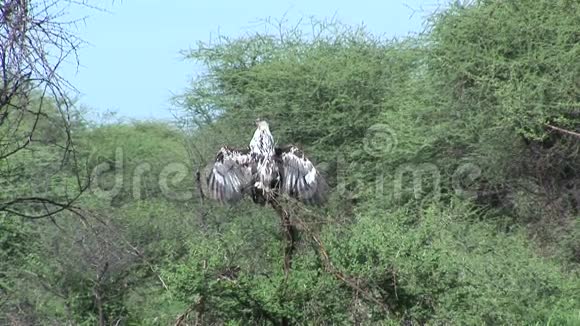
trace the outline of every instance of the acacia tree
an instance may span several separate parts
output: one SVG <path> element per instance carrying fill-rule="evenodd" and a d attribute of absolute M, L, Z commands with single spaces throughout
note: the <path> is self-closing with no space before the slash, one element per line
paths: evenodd
<path fill-rule="evenodd" d="M 70 209 L 73 203 L 88 186 L 88 180 L 82 177 L 71 130 L 75 117 L 69 95 L 75 88 L 58 72 L 61 65 L 68 59 L 72 58 L 78 62 L 77 50 L 83 41 L 71 32 L 71 28 L 80 20 L 66 20 L 67 8 L 74 5 L 89 6 L 86 2 L 63 0 L 5 0 L 0 3 L 0 181 L 3 185 L 4 192 L 0 193 L 0 212 L 8 213 L 31 218 L 49 217 L 62 210 Z M 32 152 L 43 146 L 50 146 L 53 153 L 58 152 L 60 163 L 57 170 L 69 169 L 75 177 L 74 185 L 67 185 L 61 195 L 34 195 L 27 189 L 23 192 L 13 191 L 12 187 L 22 182 L 21 167 L 31 162 L 19 162 L 18 157 L 27 152 Z M 44 127 L 45 133 L 40 132 Z"/>
<path fill-rule="evenodd" d="M 21 268 L 30 254 L 39 249 L 38 235 L 33 229 L 6 217 L 13 215 L 29 218 L 49 218 L 63 210 L 74 210 L 73 203 L 88 186 L 88 180 L 82 176 L 72 136 L 76 118 L 69 95 L 75 90 L 58 71 L 61 66 L 69 57 L 77 60 L 76 52 L 83 41 L 71 32 L 76 21 L 66 21 L 66 10 L 73 5 L 87 6 L 86 2 L 64 0 L 1 0 L 0 5 L 0 256 L 0 309 L 6 317 L 0 318 L 0 323 L 36 323 L 32 305 L 28 300 L 12 300 L 11 288 L 16 288 L 15 280 L 22 278 Z"/>

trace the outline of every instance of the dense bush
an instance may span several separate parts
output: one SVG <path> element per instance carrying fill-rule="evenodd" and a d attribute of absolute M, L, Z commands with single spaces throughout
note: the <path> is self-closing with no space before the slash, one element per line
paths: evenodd
<path fill-rule="evenodd" d="M 248 324 L 539 324 L 574 325 L 580 323 L 578 206 L 580 202 L 578 80 L 580 65 L 578 24 L 580 5 L 575 1 L 478 1 L 468 6 L 454 5 L 431 16 L 426 33 L 394 42 L 336 22 L 315 22 L 306 29 L 301 26 L 200 45 L 186 56 L 204 63 L 209 71 L 195 80 L 185 93 L 175 98 L 177 127 L 159 122 L 78 124 L 80 158 L 88 169 L 99 168 L 95 187 L 79 199 L 77 212 L 64 212 L 51 219 L 31 221 L 0 214 L 0 295 L 0 311 L 8 316 L 0 321 L 90 324 L 170 324 L 177 319 L 183 323 L 243 325 Z M 267 119 L 278 142 L 299 144 L 317 162 L 333 187 L 329 203 L 320 209 L 283 201 L 300 234 L 288 274 L 283 268 L 285 243 L 275 211 L 243 201 L 232 209 L 202 199 L 194 179 L 222 145 L 247 146 L 256 117 Z M 57 166 L 57 155 L 40 145 L 39 150 L 1 162 L 0 169 L 27 162 L 32 165 L 0 182 L 24 193 L 29 188 L 20 181 L 31 180 Z M 64 170 L 50 191 L 65 191 L 75 180 Z M 122 179 L 121 188 L 114 188 L 117 177 Z M 50 135 L 50 125 L 41 127 Z"/>

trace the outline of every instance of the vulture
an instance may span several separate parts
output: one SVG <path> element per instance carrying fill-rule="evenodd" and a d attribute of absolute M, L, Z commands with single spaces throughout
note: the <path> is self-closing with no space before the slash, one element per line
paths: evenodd
<path fill-rule="evenodd" d="M 326 192 L 328 188 L 326 182 L 311 160 L 298 148 L 292 145 L 276 148 L 273 136 L 266 121 L 258 119 L 256 123 L 256 129 L 248 147 L 244 149 L 236 149 L 225 146 L 218 151 L 214 162 L 210 165 L 206 180 L 209 197 L 223 203 L 235 203 L 247 195 L 251 196 L 254 203 L 262 205 L 271 202 L 283 193 L 308 205 L 319 205 L 324 203 L 326 199 Z"/>

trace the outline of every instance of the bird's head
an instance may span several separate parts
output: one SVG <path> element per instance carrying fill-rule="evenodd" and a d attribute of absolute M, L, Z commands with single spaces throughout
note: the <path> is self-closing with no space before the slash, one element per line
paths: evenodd
<path fill-rule="evenodd" d="M 255 122 L 257 129 L 262 130 L 269 130 L 269 126 L 267 122 L 266 121 L 259 118 L 255 120 Z"/>

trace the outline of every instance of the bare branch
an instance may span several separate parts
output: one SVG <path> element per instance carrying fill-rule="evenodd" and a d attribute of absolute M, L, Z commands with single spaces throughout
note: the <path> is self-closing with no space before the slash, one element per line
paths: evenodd
<path fill-rule="evenodd" d="M 580 138 L 580 133 L 564 129 L 550 124 L 546 124 L 547 127 L 553 130 L 570 135 Z"/>
<path fill-rule="evenodd" d="M 39 219 L 49 217 L 64 211 L 71 211 L 75 214 L 75 209 L 80 209 L 73 205 L 89 186 L 88 182 L 74 197 L 64 202 L 60 202 L 48 198 L 38 197 L 21 197 L 5 202 L 0 205 L 0 212 L 2 211 L 26 218 L 33 219 Z M 45 212 L 40 214 L 35 214 L 25 213 L 23 209 L 18 209 L 18 206 L 26 206 L 29 210 L 36 204 L 41 205 L 45 210 Z M 51 210 L 47 207 L 53 208 Z"/>
<path fill-rule="evenodd" d="M 75 145 L 72 136 L 71 114 L 72 102 L 69 98 L 69 93 L 76 92 L 75 88 L 59 74 L 60 66 L 71 57 L 78 64 L 77 50 L 84 42 L 72 32 L 78 22 L 84 21 L 85 17 L 78 19 L 67 18 L 68 10 L 73 6 L 81 6 L 93 9 L 100 9 L 84 0 L 2 0 L 0 4 L 0 162 L 6 161 L 23 150 L 33 148 L 43 120 L 51 122 L 55 116 L 61 129 L 56 137 L 60 140 L 54 142 L 55 149 L 62 152 L 61 169 L 67 164 L 71 165 L 76 178 L 78 196 L 60 202 L 56 199 L 29 196 L 18 198 L 0 198 L 0 210 L 28 218 L 43 218 L 73 208 L 72 204 L 87 187 L 81 176 Z M 34 211 L 35 205 L 44 205 L 45 209 L 42 214 L 35 215 L 28 212 Z M 42 142 L 47 145 L 52 142 Z M 16 197 L 20 194 L 10 194 Z"/>

